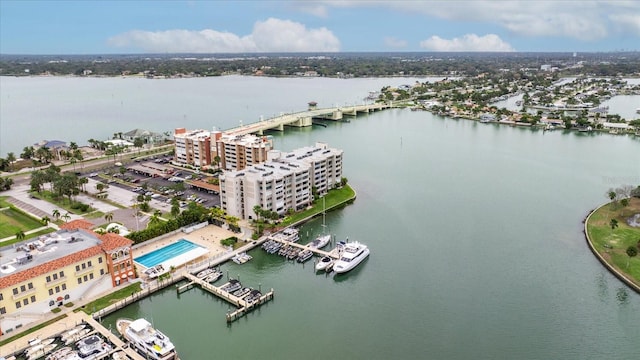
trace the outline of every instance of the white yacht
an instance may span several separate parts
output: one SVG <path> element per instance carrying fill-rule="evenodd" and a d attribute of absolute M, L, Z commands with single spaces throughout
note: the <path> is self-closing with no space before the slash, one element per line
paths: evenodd
<path fill-rule="evenodd" d="M 153 328 L 151 324 L 146 319 L 142 318 L 135 320 L 125 319 L 117 319 L 116 326 L 119 332 L 138 350 L 144 354 L 148 359 L 161 360 L 178 360 L 177 354 L 174 346 L 168 337 L 159 331 Z"/>
<path fill-rule="evenodd" d="M 334 263 L 333 270 L 337 273 L 344 273 L 349 271 L 354 268 L 367 257 L 368 257 L 370 252 L 367 246 L 358 242 L 353 242 L 351 243 L 346 243 L 341 254 L 341 258 Z"/>

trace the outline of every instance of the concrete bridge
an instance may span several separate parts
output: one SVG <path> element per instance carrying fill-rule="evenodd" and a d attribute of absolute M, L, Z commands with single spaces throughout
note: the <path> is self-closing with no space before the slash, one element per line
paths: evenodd
<path fill-rule="evenodd" d="M 282 114 L 275 117 L 224 131 L 225 134 L 238 135 L 253 133 L 262 135 L 265 130 L 271 130 L 284 131 L 284 126 L 304 127 L 313 125 L 313 119 L 319 119 L 339 121 L 343 119 L 343 117 L 348 116 L 354 117 L 360 114 L 386 109 L 393 107 L 392 103 L 376 103 L 372 104 L 368 104 L 318 109 L 312 107 L 308 110 L 299 112 Z"/>

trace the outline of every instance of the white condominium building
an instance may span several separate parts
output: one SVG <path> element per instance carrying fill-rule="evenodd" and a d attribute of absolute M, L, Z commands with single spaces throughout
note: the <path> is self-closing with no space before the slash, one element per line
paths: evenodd
<path fill-rule="evenodd" d="M 342 150 L 329 149 L 326 144 L 319 143 L 315 146 L 296 150 L 290 153 L 282 153 L 278 151 L 270 151 L 268 155 L 268 161 L 262 164 L 250 166 L 243 170 L 227 171 L 220 176 L 220 187 L 221 207 L 230 215 L 245 219 L 253 219 L 257 218 L 253 208 L 257 205 L 266 210 L 274 211 L 281 215 L 285 214 L 289 209 L 302 210 L 313 202 L 312 187 L 316 187 L 318 194 L 323 195 L 336 184 L 340 183 L 342 172 Z"/>
<path fill-rule="evenodd" d="M 252 165 L 262 163 L 267 160 L 267 154 L 273 147 L 272 139 L 268 136 L 262 136 L 258 137 L 254 135 L 246 134 L 248 135 L 222 135 L 217 142 L 218 152 L 220 159 L 220 165 L 223 170 L 242 170 Z"/>

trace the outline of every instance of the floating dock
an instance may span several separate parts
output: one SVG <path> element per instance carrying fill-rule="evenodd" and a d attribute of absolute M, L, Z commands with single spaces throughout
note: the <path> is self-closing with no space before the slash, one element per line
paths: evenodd
<path fill-rule="evenodd" d="M 272 289 L 253 302 L 249 303 L 242 298 L 244 297 L 237 297 L 232 294 L 221 289 L 221 288 L 230 283 L 226 283 L 219 287 L 215 286 L 191 274 L 186 273 L 183 278 L 188 279 L 190 283 L 177 287 L 177 292 L 180 293 L 192 288 L 195 284 L 199 285 L 203 289 L 221 298 L 237 307 L 237 309 L 226 314 L 226 321 L 229 323 L 241 317 L 248 312 L 265 303 L 273 299 L 274 294 L 274 290 Z"/>

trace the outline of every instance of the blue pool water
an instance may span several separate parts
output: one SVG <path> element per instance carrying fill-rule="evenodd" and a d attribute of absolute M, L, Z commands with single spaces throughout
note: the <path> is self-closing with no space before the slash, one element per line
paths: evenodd
<path fill-rule="evenodd" d="M 150 268 L 175 257 L 183 254 L 193 249 L 202 247 L 185 239 L 180 239 L 179 241 L 161 248 L 139 257 L 134 258 L 134 261 L 142 265 L 147 268 Z"/>

